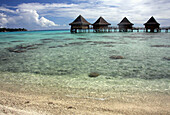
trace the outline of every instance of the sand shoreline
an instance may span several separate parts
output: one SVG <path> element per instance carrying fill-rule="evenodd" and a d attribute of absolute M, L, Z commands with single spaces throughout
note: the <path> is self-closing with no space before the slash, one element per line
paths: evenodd
<path fill-rule="evenodd" d="M 130 96 L 123 95 L 120 97 L 116 97 L 113 99 L 108 99 L 104 100 L 87 98 L 83 98 L 73 97 L 63 96 L 55 97 L 55 99 L 53 95 L 48 95 L 32 94 L 30 95 L 22 93 L 18 93 L 10 92 L 4 90 L 0 90 L 0 114 L 8 114 L 17 115 L 23 113 L 26 115 L 37 115 L 41 114 L 52 115 L 57 115 L 77 114 L 86 115 L 84 114 L 93 115 L 111 115 L 116 114 L 114 115 L 121 114 L 126 115 L 130 114 L 133 115 L 139 114 L 137 115 L 155 114 L 153 115 L 160 114 L 164 115 L 170 114 L 170 109 L 169 111 L 170 105 L 170 95 L 160 94 L 147 94 L 139 95 L 135 94 Z"/>
<path fill-rule="evenodd" d="M 66 79 L 66 77 L 61 76 L 55 77 L 57 76 L 35 76 L 32 74 L 16 74 L 2 73 L 0 79 L 0 114 L 4 115 L 19 115 L 23 113 L 26 115 L 62 115 L 115 115 L 158 115 L 166 115 L 170 114 L 170 95 L 169 90 L 163 91 L 161 93 L 161 89 L 156 92 L 154 89 L 153 91 L 147 90 L 135 90 L 131 88 L 137 83 L 129 79 L 125 79 L 121 80 L 117 79 L 105 79 L 105 77 L 100 76 L 99 78 L 91 79 L 87 77 L 82 80 L 79 79 L 79 77 L 73 79 L 73 78 Z M 159 82 L 151 81 L 142 81 L 137 84 L 145 82 L 154 84 Z M 119 90 L 119 84 L 123 86 L 127 90 Z M 76 83 L 82 83 L 86 84 L 85 86 L 79 85 Z M 164 82 L 159 80 L 161 87 Z M 130 88 L 128 84 L 134 83 Z M 94 84 L 97 80 L 98 87 Z M 111 87 L 117 86 L 116 90 Z M 144 89 L 144 86 L 140 88 Z M 109 82 L 111 84 L 106 84 Z M 156 86 L 152 88 L 157 88 Z"/>
<path fill-rule="evenodd" d="M 0 114 L 4 115 L 19 115 L 23 113 L 26 115 L 62 115 L 113 115 L 158 115 L 165 115 L 170 114 L 170 95 L 169 90 L 161 90 L 162 85 L 166 82 L 160 80 L 155 82 L 156 81 L 149 81 L 143 80 L 142 82 L 138 82 L 138 84 L 146 82 L 151 83 L 157 85 L 161 88 L 158 91 L 154 90 L 153 91 L 147 90 L 143 90 L 145 87 L 141 85 L 134 87 L 134 85 L 137 85 L 137 80 L 133 81 L 133 79 L 122 79 L 120 80 L 115 78 L 111 79 L 107 79 L 103 76 L 93 79 L 83 76 L 82 81 L 79 77 L 75 78 L 69 78 L 61 76 L 36 76 L 33 74 L 28 74 L 22 73 L 18 74 L 14 73 L 2 73 L 0 77 Z M 119 85 L 122 85 L 123 89 L 120 89 Z M 158 87 L 154 86 L 152 89 Z M 154 83 L 160 83 L 159 85 Z M 85 83 L 87 85 L 81 85 Z M 141 90 L 138 88 L 143 88 Z"/>

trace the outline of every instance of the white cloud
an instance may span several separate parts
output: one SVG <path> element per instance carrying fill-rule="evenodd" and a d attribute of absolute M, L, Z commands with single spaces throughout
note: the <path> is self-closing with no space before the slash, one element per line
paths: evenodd
<path fill-rule="evenodd" d="M 160 1 L 152 0 L 102 0 L 74 0 L 74 2 L 78 2 L 76 4 L 58 3 L 47 4 L 39 3 L 24 3 L 17 6 L 16 5 L 17 10 L 16 11 L 12 10 L 2 7 L 0 7 L 0 11 L 4 11 L 12 13 L 12 12 L 16 14 L 15 16 L 11 16 L 3 17 L 3 20 L 8 20 L 3 22 L 8 23 L 8 27 L 10 25 L 18 25 L 27 27 L 32 29 L 37 28 L 47 28 L 64 27 L 68 27 L 68 24 L 74 20 L 79 14 L 83 15 L 88 21 L 89 19 L 91 23 L 95 22 L 96 20 L 99 16 L 103 16 L 108 22 L 112 23 L 113 26 L 116 26 L 122 19 L 122 18 L 126 16 L 131 22 L 138 26 L 143 26 L 144 23 L 153 15 L 162 26 L 168 26 L 170 25 L 170 21 L 168 21 L 170 18 L 170 0 L 162 0 Z M 62 20 L 59 20 L 60 25 L 56 24 L 52 21 L 46 18 L 46 17 L 50 17 L 58 19 L 66 18 L 70 18 L 70 22 L 61 23 Z M 67 26 L 64 25 L 66 24 Z"/>
<path fill-rule="evenodd" d="M 59 25 L 54 23 L 54 22 L 47 19 L 43 17 L 42 16 L 39 20 L 39 24 L 43 27 L 48 27 L 55 26 L 59 26 Z"/>
<path fill-rule="evenodd" d="M 6 27 L 6 25 L 8 22 L 6 18 L 8 16 L 4 15 L 6 14 L 0 13 L 0 27 L 3 28 L 1 27 Z"/>
<path fill-rule="evenodd" d="M 41 17 L 40 19 L 40 17 L 36 10 L 22 9 L 18 9 L 17 12 L 18 16 L 17 17 L 13 17 L 11 18 L 17 20 L 21 22 L 25 25 L 30 25 L 34 27 L 39 27 L 37 26 L 44 27 L 52 27 L 59 26 L 59 25 L 54 23 L 54 22 L 49 20 L 44 17 Z"/>
<path fill-rule="evenodd" d="M 40 17 L 36 10 L 28 9 L 18 9 L 15 11 L 15 15 L 11 16 L 6 16 L 5 14 L 1 13 L 0 16 L 1 21 L 0 22 L 0 27 L 4 27 L 8 26 L 7 27 L 15 28 L 19 28 L 36 29 L 42 29 L 55 28 L 59 26 L 59 25 L 54 23 L 54 22 L 49 20 L 44 17 Z"/>
<path fill-rule="evenodd" d="M 72 11 L 77 11 L 81 12 L 82 16 L 83 14 L 88 18 L 92 17 L 91 18 L 95 19 L 100 16 L 104 16 L 106 19 L 112 23 L 116 24 L 120 22 L 122 18 L 126 16 L 127 18 L 128 16 L 129 20 L 135 24 L 143 26 L 142 25 L 152 16 L 154 16 L 158 21 L 159 22 L 161 18 L 168 19 L 170 18 L 170 0 L 163 0 L 159 1 L 153 0 L 88 0 L 86 1 L 90 4 L 86 5 L 83 4 L 85 3 L 81 3 L 79 7 L 73 9 Z M 162 24 L 162 26 L 166 26 L 167 24 Z M 81 10 L 81 9 L 85 9 L 86 10 Z M 170 25 L 170 21 L 168 24 L 169 25 Z M 89 6 L 88 7 L 88 8 L 85 7 Z M 76 0 L 79 1 L 81 0 Z M 92 3 L 94 4 L 91 4 Z"/>
<path fill-rule="evenodd" d="M 47 11 L 47 7 L 49 11 L 49 9 L 62 8 L 60 7 L 65 8 L 71 7 L 70 8 L 78 6 L 76 4 L 72 4 L 58 3 L 47 4 L 49 3 L 46 4 L 40 3 L 24 3 L 17 6 L 18 9 L 30 9 L 30 8 L 35 10 L 39 10 L 46 9 Z"/>
<path fill-rule="evenodd" d="M 0 7 L 0 11 L 8 12 L 13 13 L 15 13 L 15 11 L 8 9 L 4 7 Z"/>

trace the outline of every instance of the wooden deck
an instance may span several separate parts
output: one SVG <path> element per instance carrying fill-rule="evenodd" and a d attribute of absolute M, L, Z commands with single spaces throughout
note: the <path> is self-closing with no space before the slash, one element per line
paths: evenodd
<path fill-rule="evenodd" d="M 119 28 L 117 27 L 110 27 L 112 26 L 98 30 L 92 28 L 94 27 L 90 27 L 89 29 L 80 29 L 76 32 L 78 33 L 93 32 L 98 33 L 102 33 L 115 32 L 119 32 Z M 127 32 L 146 32 L 146 29 L 143 27 L 133 27 L 132 29 L 128 29 Z M 162 27 L 158 29 L 158 32 L 166 32 L 166 33 L 170 32 L 170 27 Z"/>

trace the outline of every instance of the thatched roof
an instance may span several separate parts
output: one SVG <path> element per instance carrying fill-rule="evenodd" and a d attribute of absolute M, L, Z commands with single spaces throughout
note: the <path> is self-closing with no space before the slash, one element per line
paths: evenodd
<path fill-rule="evenodd" d="M 118 25 L 135 25 L 129 21 L 125 16 L 123 19 Z"/>
<path fill-rule="evenodd" d="M 91 25 L 91 23 L 90 23 L 84 19 L 80 14 L 73 22 L 68 25 Z"/>
<path fill-rule="evenodd" d="M 106 21 L 103 17 L 99 17 L 99 19 L 92 25 L 112 25 Z"/>
<path fill-rule="evenodd" d="M 153 16 L 143 25 L 148 25 L 146 24 L 153 25 L 160 25 L 155 19 Z"/>

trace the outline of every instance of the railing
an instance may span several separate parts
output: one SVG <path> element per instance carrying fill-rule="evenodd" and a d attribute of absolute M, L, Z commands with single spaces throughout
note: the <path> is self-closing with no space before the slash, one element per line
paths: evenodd
<path fill-rule="evenodd" d="M 119 27 L 113 27 L 115 26 L 111 27 L 103 28 L 104 29 L 119 29 Z M 140 29 L 144 30 L 146 28 L 144 27 L 134 27 L 131 29 Z M 170 30 L 170 27 L 161 27 L 158 29 L 166 29 Z M 93 29 L 93 27 L 91 27 L 88 29 Z"/>
<path fill-rule="evenodd" d="M 107 27 L 99 29 L 95 29 L 92 27 L 91 27 L 87 29 L 78 29 L 72 30 L 72 32 L 76 33 L 79 32 L 77 33 L 88 32 L 150 32 L 150 29 L 147 29 L 143 27 L 134 27 L 131 29 L 123 29 L 119 30 L 119 27 L 110 26 L 108 27 Z M 162 28 L 155 29 L 155 32 L 170 32 L 170 27 L 160 27 Z M 86 31 L 87 30 L 89 31 Z M 91 30 L 93 31 L 90 31 Z"/>

